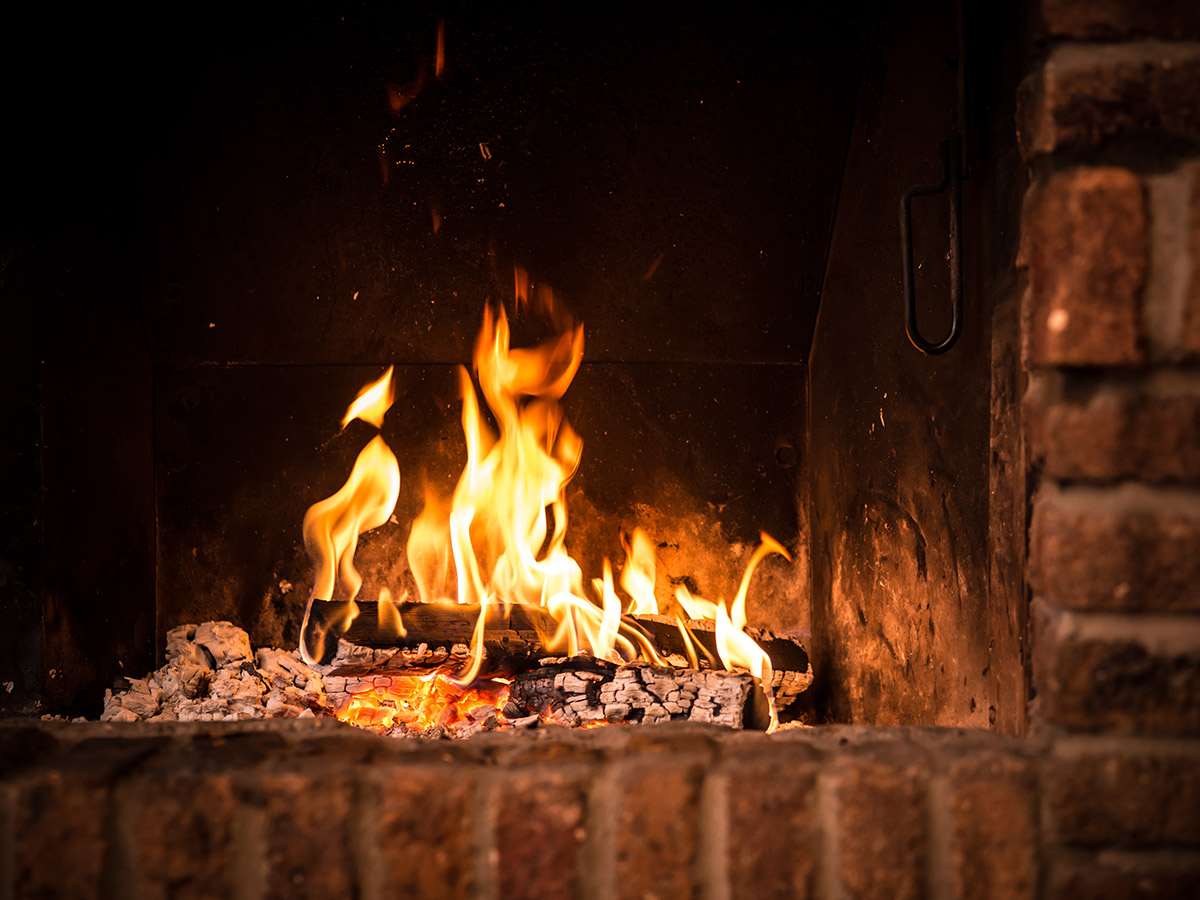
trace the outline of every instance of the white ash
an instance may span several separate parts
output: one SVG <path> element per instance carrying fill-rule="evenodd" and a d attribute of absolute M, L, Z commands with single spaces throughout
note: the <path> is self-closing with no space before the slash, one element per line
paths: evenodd
<path fill-rule="evenodd" d="M 285 717 L 292 718 L 328 709 L 322 675 L 302 662 L 297 651 L 290 653 L 264 647 L 255 657 L 246 632 L 228 622 L 211 622 L 200 625 L 182 625 L 167 633 L 167 663 L 143 679 L 119 679 L 114 689 L 107 691 L 101 721 L 211 721 Z"/>

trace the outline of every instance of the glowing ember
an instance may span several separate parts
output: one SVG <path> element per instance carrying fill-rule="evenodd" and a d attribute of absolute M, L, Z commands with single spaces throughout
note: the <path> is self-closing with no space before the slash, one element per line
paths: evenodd
<path fill-rule="evenodd" d="M 484 659 L 484 625 L 489 607 L 519 605 L 540 608 L 557 624 L 552 633 L 538 635 L 547 649 L 566 657 L 582 654 L 624 663 L 640 657 L 662 666 L 668 663 L 627 615 L 656 615 L 654 543 L 639 527 L 624 545 L 626 557 L 618 582 L 626 600 L 615 589 L 611 562 L 604 560 L 602 576 L 585 583 L 581 568 L 564 547 L 568 521 L 565 491 L 578 466 L 583 442 L 566 421 L 560 403 L 583 357 L 583 332 L 543 285 L 531 293 L 528 275 L 518 268 L 514 279 L 517 308 L 532 307 L 554 324 L 555 336 L 535 346 L 513 348 L 504 308 L 486 308 L 472 359 L 478 387 L 465 367 L 459 370 L 467 461 L 449 504 L 427 491 L 425 508 L 412 524 L 407 547 L 408 563 L 423 603 L 480 604 L 468 658 L 454 670 L 426 678 L 390 679 L 385 686 L 356 695 L 338 716 L 356 724 L 385 729 L 401 724 L 422 728 L 478 716 L 481 708 L 502 709 L 508 687 L 478 679 Z M 400 476 L 396 458 L 379 435 L 363 449 L 346 484 L 333 496 L 312 506 L 304 520 L 305 539 L 316 569 L 311 600 L 334 600 L 339 587 L 352 617 L 361 580 L 352 563 L 358 535 L 387 521 L 398 499 Z M 767 554 L 787 552 L 766 534 L 747 568 L 732 604 L 695 597 L 680 587 L 675 598 L 691 618 L 715 622 L 717 659 L 699 659 L 696 642 L 681 619 L 676 618 L 690 664 L 746 669 L 768 687 L 773 673 L 766 653 L 745 633 L 747 588 L 755 567 Z M 379 380 L 365 387 L 348 410 L 343 425 L 355 417 L 379 427 L 394 397 L 391 369 Z M 380 630 L 403 637 L 406 629 L 387 589 L 378 600 Z M 324 651 L 304 641 L 301 650 L 310 663 Z"/>
<path fill-rule="evenodd" d="M 439 675 L 425 677 L 380 678 L 381 686 L 352 695 L 348 703 L 336 711 L 337 719 L 379 731 L 387 731 L 399 725 L 421 731 L 437 726 L 450 726 L 460 722 L 481 722 L 498 718 L 498 711 L 503 709 L 509 694 L 508 684 L 501 680 L 480 681 L 466 689 Z"/>

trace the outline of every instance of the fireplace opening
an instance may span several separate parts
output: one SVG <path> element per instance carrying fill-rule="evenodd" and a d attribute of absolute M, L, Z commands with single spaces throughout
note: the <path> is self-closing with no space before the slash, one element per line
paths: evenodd
<path fill-rule="evenodd" d="M 21 408 L 26 434 L 38 415 L 43 493 L 17 498 L 40 515 L 41 545 L 27 534 L 19 561 L 43 580 L 16 592 L 12 707 L 95 714 L 104 687 L 162 664 L 167 632 L 180 625 L 226 620 L 246 629 L 256 646 L 299 647 L 311 572 L 297 525 L 309 505 L 335 492 L 372 429 L 359 419 L 338 428 L 347 398 L 391 365 L 396 399 L 378 432 L 401 460 L 394 520 L 363 535 L 356 554 L 365 596 L 417 594 L 403 545 L 429 491 L 448 497 L 463 466 L 457 367 L 469 360 L 479 310 L 512 298 L 515 267 L 552 288 L 586 329 L 586 351 L 563 408 L 582 445 L 579 470 L 566 489 L 571 551 L 588 579 L 624 562 L 632 535 L 648 536 L 657 560 L 655 594 L 730 598 L 764 532 L 789 554 L 762 562 L 746 604 L 750 626 L 802 643 L 814 660 L 807 720 L 962 725 L 1024 731 L 1023 489 L 1017 478 L 1014 227 L 1021 180 L 1011 133 L 1012 46 L 947 3 L 916 12 L 870 3 L 769 14 L 648 12 L 600 17 L 585 28 L 565 12 L 348 10 L 285 22 L 251 15 L 235 29 L 204 21 L 181 47 L 113 66 L 105 101 L 80 101 L 87 126 L 103 132 L 95 179 L 60 220 L 32 189 L 25 199 L 30 240 L 12 257 L 10 284 L 41 291 L 40 393 Z M 950 353 L 926 357 L 905 338 L 895 211 L 906 187 L 937 180 L 943 141 L 963 152 L 963 333 Z M 913 200 L 915 283 L 921 329 L 934 336 L 949 328 L 949 217 L 944 195 Z M 81 34 L 68 62 L 49 92 L 95 61 Z M 50 181 L 70 154 L 29 155 Z"/>

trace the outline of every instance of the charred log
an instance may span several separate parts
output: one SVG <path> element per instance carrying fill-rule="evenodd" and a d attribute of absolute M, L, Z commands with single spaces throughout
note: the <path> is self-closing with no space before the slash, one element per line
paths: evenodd
<path fill-rule="evenodd" d="M 514 678 L 504 715 L 512 720 L 535 714 L 545 721 L 572 727 L 601 723 L 655 723 L 676 720 L 707 722 L 738 728 L 746 726 L 764 728 L 768 722 L 758 720 L 754 694 L 759 691 L 751 675 L 713 670 L 682 669 L 644 664 L 620 665 L 582 656 L 565 659 L 546 659 L 539 667 Z"/>

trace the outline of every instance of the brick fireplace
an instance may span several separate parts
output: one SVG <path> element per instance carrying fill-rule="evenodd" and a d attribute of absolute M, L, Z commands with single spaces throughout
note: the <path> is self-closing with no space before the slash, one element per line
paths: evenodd
<path fill-rule="evenodd" d="M 379 351 L 351 347 L 337 365 L 295 364 L 279 346 L 266 364 L 237 358 L 238 339 L 201 346 L 185 341 L 190 276 L 181 276 L 165 317 L 145 319 L 176 334 L 130 335 L 131 320 L 106 320 L 93 338 L 127 362 L 98 368 L 47 354 L 75 370 L 9 380 L 14 423 L 30 422 L 29 384 L 40 399 L 47 480 L 71 463 L 60 442 L 87 427 L 94 455 L 83 471 L 108 475 L 131 502 L 72 567 L 27 577 L 37 566 L 61 565 L 84 530 L 107 521 L 64 523 L 70 508 L 12 488 L 8 522 L 30 508 L 45 515 L 42 544 L 14 525 L 3 599 L 13 613 L 0 739 L 0 900 L 10 897 L 680 897 L 1184 898 L 1200 892 L 1200 304 L 1200 17 L 1185 4 L 1039 0 L 1021 22 L 967 18 L 966 59 L 987 60 L 987 76 L 930 98 L 927 122 L 915 104 L 927 81 L 898 87 L 887 73 L 918 73 L 934 19 L 887 18 L 886 38 L 864 47 L 843 133 L 847 146 L 814 302 L 785 318 L 812 342 L 800 359 L 765 340 L 751 346 L 728 393 L 794 382 L 803 399 L 761 403 L 740 427 L 770 419 L 770 447 L 745 446 L 781 468 L 747 487 L 795 492 L 766 504 L 804 563 L 759 616 L 812 642 L 817 727 L 766 735 L 677 726 L 485 735 L 462 742 L 392 742 L 323 721 L 213 725 L 42 722 L 16 713 L 86 712 L 104 678 L 149 670 L 168 614 L 236 613 L 242 600 L 219 597 L 204 607 L 206 553 L 236 551 L 255 526 L 202 502 L 229 470 L 256 474 L 273 463 L 219 447 L 265 399 L 332 376 L 353 384 Z M 959 90 L 989 114 L 967 119 L 967 329 L 958 347 L 937 361 L 886 341 L 901 335 L 893 185 L 935 180 L 933 144 L 905 154 L 876 148 L 934 137 Z M 237 578 L 263 582 L 250 629 L 256 640 L 283 639 L 290 613 L 276 576 L 296 562 L 245 551 Z M 52 297 L 81 285 L 72 265 L 34 265 L 21 242 L 6 259 L 4 295 Z M 609 344 L 594 375 L 594 396 L 623 385 L 678 400 L 671 382 L 648 388 Z M 684 356 L 633 361 L 714 387 L 703 338 L 693 337 Z M 60 413 L 75 400 L 133 386 L 65 427 Z M 929 334 L 939 331 L 939 274 L 919 283 Z M 212 530 L 188 545 L 163 540 L 188 515 Z M 442 359 L 417 352 L 412 381 L 436 380 Z M 673 509 L 690 515 L 708 488 L 684 485 Z M 141 361 L 140 344 L 182 347 L 181 357 Z M 217 454 L 219 473 L 177 477 L 204 466 L 189 444 Z M 404 422 L 429 446 L 442 439 L 416 416 Z M 937 259 L 941 238 L 918 238 L 918 257 Z M 594 487 L 598 520 L 620 518 Z M 126 595 L 98 613 L 86 600 Z M 138 276 L 174 281 L 133 261 Z M 118 275 L 97 293 L 123 289 Z"/>

